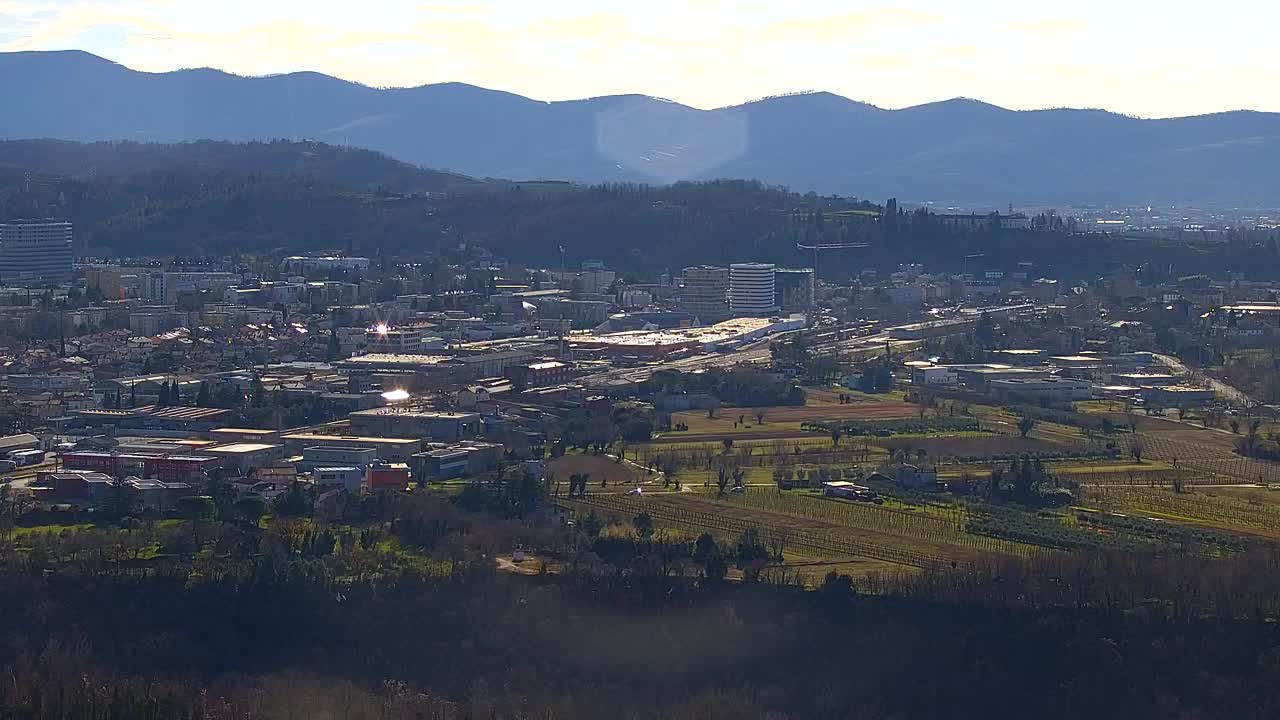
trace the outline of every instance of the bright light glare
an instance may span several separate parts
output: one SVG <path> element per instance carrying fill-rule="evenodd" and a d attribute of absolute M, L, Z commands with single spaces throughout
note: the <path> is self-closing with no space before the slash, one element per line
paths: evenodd
<path fill-rule="evenodd" d="M 410 393 L 402 389 L 397 389 L 382 393 L 382 398 L 389 402 L 401 402 L 410 398 Z"/>
<path fill-rule="evenodd" d="M 375 331 L 380 335 L 385 335 L 388 333 L 389 329 L 388 325 L 384 323 L 380 323 L 375 326 Z"/>

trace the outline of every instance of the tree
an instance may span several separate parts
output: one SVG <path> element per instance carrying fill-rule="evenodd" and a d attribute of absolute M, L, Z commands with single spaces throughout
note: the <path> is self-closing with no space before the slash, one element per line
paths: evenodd
<path fill-rule="evenodd" d="M 196 406 L 201 407 L 211 407 L 211 394 L 207 382 L 202 381 L 199 388 L 196 399 Z"/>
<path fill-rule="evenodd" d="M 717 471 L 717 480 L 718 496 L 723 497 L 729 481 L 732 475 L 732 471 L 727 460 L 723 460 L 718 464 Z"/>
<path fill-rule="evenodd" d="M 593 509 L 579 524 L 579 529 L 588 539 L 593 540 L 598 537 L 604 526 L 604 522 Z"/>
<path fill-rule="evenodd" d="M 310 516 L 312 509 L 312 500 L 300 482 L 293 482 L 289 488 L 276 502 L 276 508 L 280 515 L 286 517 L 299 517 Z"/>
<path fill-rule="evenodd" d="M 853 580 L 848 574 L 840 574 L 833 570 L 826 575 L 822 584 L 816 592 L 816 597 L 820 605 L 829 611 L 837 611 L 847 608 L 852 600 L 857 595 Z"/>
<path fill-rule="evenodd" d="M 652 536 L 654 532 L 654 526 L 652 518 L 647 512 L 641 512 L 633 518 L 632 522 L 636 537 L 642 540 L 649 540 Z"/>
<path fill-rule="evenodd" d="M 118 521 L 137 514 L 140 507 L 139 499 L 132 489 L 122 480 L 118 480 L 113 483 L 109 502 L 106 509 L 112 519 Z"/>
<path fill-rule="evenodd" d="M 732 450 L 734 443 L 734 439 L 731 437 L 727 437 L 722 439 L 722 443 L 725 455 L 727 454 Z"/>
<path fill-rule="evenodd" d="M 236 515 L 248 525 L 253 527 L 257 527 L 263 515 L 267 514 L 268 508 L 266 503 L 262 498 L 255 496 L 244 496 L 235 501 L 234 508 Z"/>
<path fill-rule="evenodd" d="M 735 550 L 735 565 L 743 572 L 744 578 L 749 581 L 758 579 L 760 571 L 769 558 L 769 551 L 761 539 L 759 531 L 754 528 L 747 528 L 739 538 Z"/>
<path fill-rule="evenodd" d="M 1145 451 L 1145 444 L 1140 437 L 1134 437 L 1129 448 L 1131 455 L 1137 463 L 1141 464 L 1143 455 Z"/>
<path fill-rule="evenodd" d="M 719 548 L 713 536 L 708 532 L 704 532 L 699 536 L 695 542 L 693 553 L 693 559 L 700 563 L 705 563 L 712 553 L 718 552 Z"/>
<path fill-rule="evenodd" d="M 1017 424 L 1021 437 L 1026 438 L 1032 430 L 1036 426 L 1037 422 L 1034 418 L 1024 415 L 1019 420 Z"/>
<path fill-rule="evenodd" d="M 838 426 L 833 426 L 829 429 L 829 433 L 833 447 L 838 447 L 844 432 L 842 428 Z"/>
<path fill-rule="evenodd" d="M 1238 419 L 1233 418 L 1229 421 L 1229 425 L 1230 429 L 1233 434 L 1239 434 L 1241 425 Z"/>
<path fill-rule="evenodd" d="M 766 411 L 763 409 L 757 409 L 755 412 L 755 416 L 758 424 L 764 424 L 764 419 L 766 415 Z"/>
<path fill-rule="evenodd" d="M 177 499 L 176 508 L 181 516 L 190 520 L 212 520 L 216 515 L 216 506 L 212 498 L 207 496 L 185 496 Z"/>
<path fill-rule="evenodd" d="M 714 419 L 721 405 L 719 399 L 714 397 L 708 397 L 704 402 L 703 406 L 707 413 L 708 419 Z"/>

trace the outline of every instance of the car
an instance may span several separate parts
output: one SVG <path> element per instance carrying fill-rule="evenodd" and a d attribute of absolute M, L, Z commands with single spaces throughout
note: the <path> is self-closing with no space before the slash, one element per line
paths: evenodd
<path fill-rule="evenodd" d="M 743 486 L 734 486 L 729 492 L 736 493 L 744 493 L 747 489 Z"/>
<path fill-rule="evenodd" d="M 628 491 L 627 495 L 637 496 L 642 495 L 642 487 L 635 487 Z"/>

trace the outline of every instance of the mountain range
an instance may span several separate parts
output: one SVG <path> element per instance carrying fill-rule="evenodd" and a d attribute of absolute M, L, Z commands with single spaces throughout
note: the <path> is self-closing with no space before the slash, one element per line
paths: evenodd
<path fill-rule="evenodd" d="M 647 96 L 625 95 L 550 103 L 458 83 L 382 90 L 310 72 L 247 78 L 208 68 L 146 74 L 81 51 L 0 53 L 0 82 L 13 100 L 0 115 L 0 137 L 163 142 L 305 138 L 375 150 L 407 163 L 479 177 L 657 183 L 727 177 L 756 179 L 802 191 L 975 206 L 1149 203 L 1269 204 L 1280 197 L 1280 114 L 1242 111 L 1173 119 L 1140 119 L 1098 110 L 1012 111 L 973 100 L 957 99 L 891 111 L 824 92 L 774 97 L 728 108 L 702 110 Z"/>

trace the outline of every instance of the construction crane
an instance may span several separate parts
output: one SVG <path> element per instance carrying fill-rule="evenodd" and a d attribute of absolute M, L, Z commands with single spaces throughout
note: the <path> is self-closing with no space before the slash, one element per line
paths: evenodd
<path fill-rule="evenodd" d="M 815 315 L 817 295 L 816 289 L 819 275 L 819 255 L 821 251 L 852 249 L 865 249 L 869 245 L 865 243 L 817 243 L 810 245 L 797 243 L 796 247 L 800 250 L 812 250 L 814 254 L 813 266 L 814 278 L 814 287 L 810 307 L 810 323 L 816 322 Z"/>
<path fill-rule="evenodd" d="M 831 243 L 807 245 L 802 243 L 797 243 L 797 249 L 804 250 L 812 250 L 814 254 L 814 265 L 815 283 L 818 275 L 818 260 L 820 251 L 848 249 L 865 249 L 869 245 L 865 243 Z"/>

